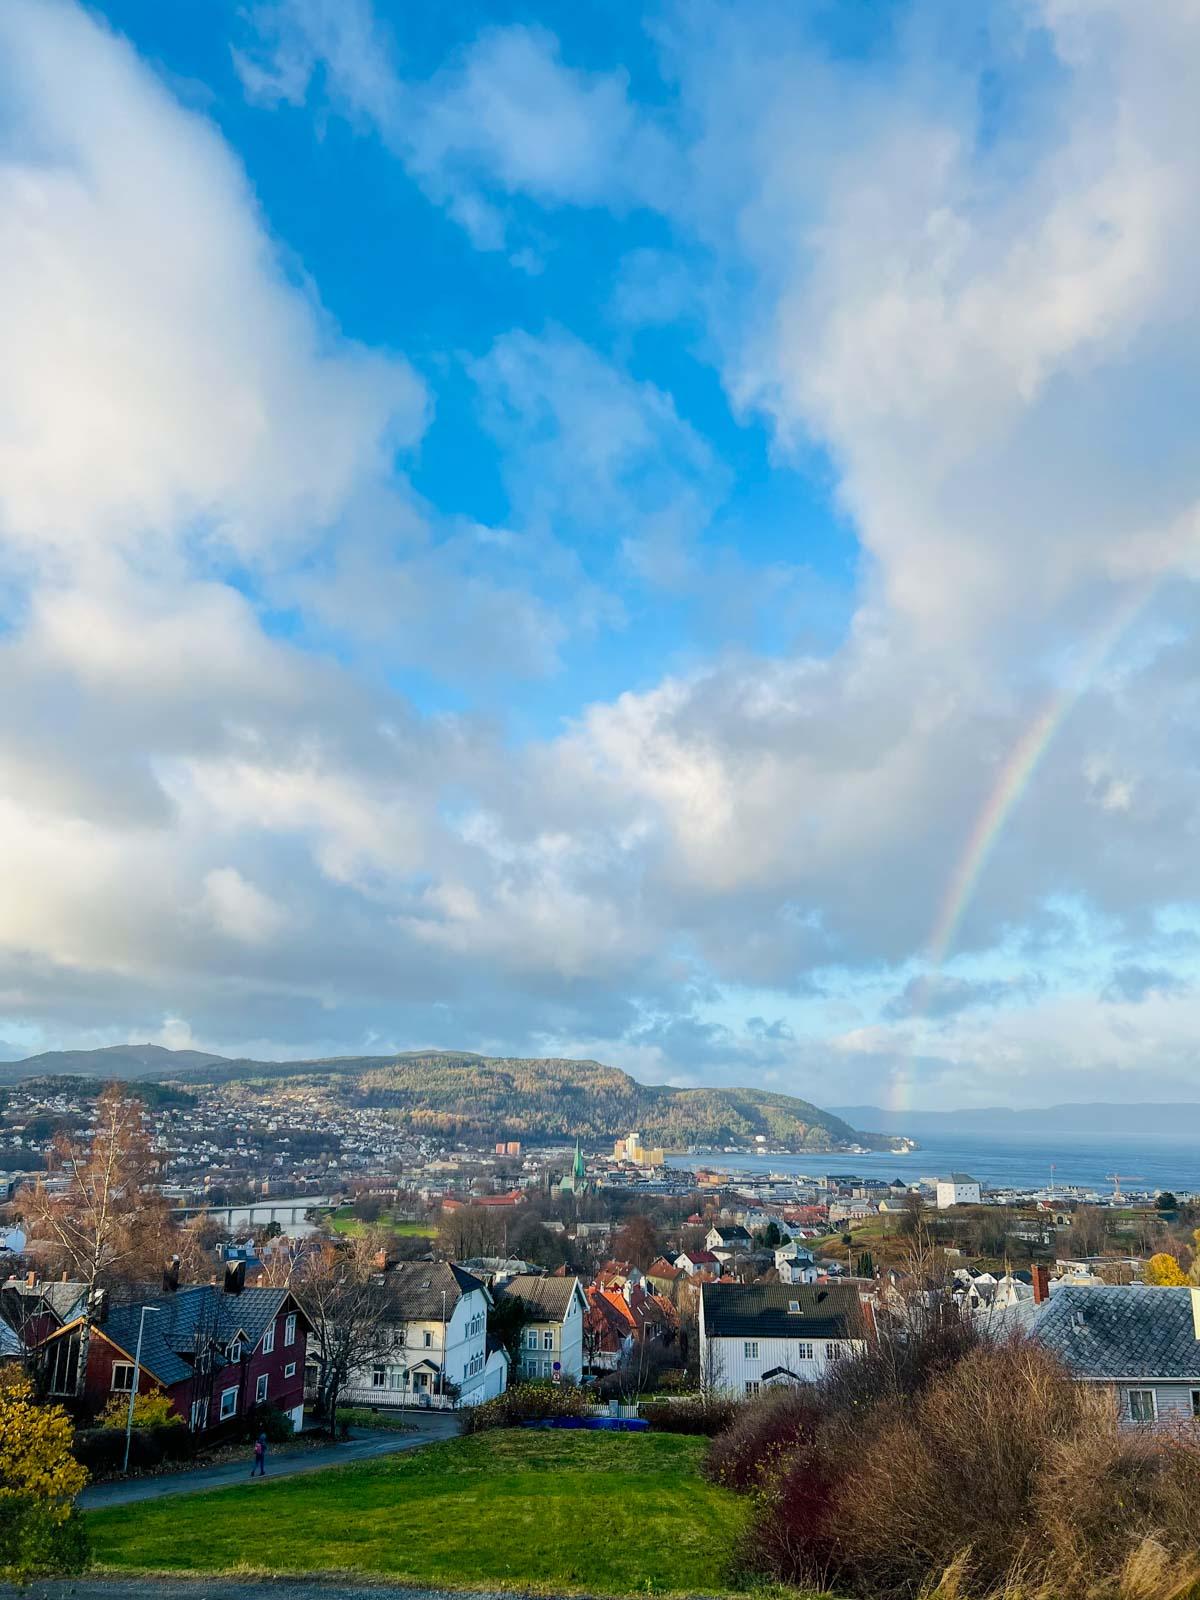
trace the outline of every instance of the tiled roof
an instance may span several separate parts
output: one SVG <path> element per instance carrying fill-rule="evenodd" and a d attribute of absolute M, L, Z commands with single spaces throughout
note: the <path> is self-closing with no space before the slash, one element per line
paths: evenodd
<path fill-rule="evenodd" d="M 19 1358 L 24 1354 L 24 1348 L 22 1342 L 18 1334 L 7 1322 L 0 1318 L 0 1359 Z"/>
<path fill-rule="evenodd" d="M 486 1288 L 481 1280 L 460 1266 L 439 1262 L 411 1262 L 400 1264 L 387 1272 L 385 1280 L 391 1303 L 391 1314 L 397 1321 L 423 1321 L 440 1320 L 444 1312 L 448 1319 L 464 1294 Z"/>
<path fill-rule="evenodd" d="M 704 1329 L 708 1337 L 862 1339 L 866 1334 L 858 1290 L 844 1285 L 798 1285 L 705 1283 L 702 1287 Z M 794 1312 L 788 1308 L 795 1303 L 799 1309 Z"/>
<path fill-rule="evenodd" d="M 522 1275 L 512 1279 L 500 1289 L 502 1296 L 520 1299 L 527 1313 L 535 1320 L 561 1322 L 569 1312 L 572 1299 L 579 1290 L 579 1281 L 576 1277 L 556 1278 Z"/>
<path fill-rule="evenodd" d="M 1059 1357 L 1077 1377 L 1097 1379 L 1136 1378 L 1200 1380 L 1200 1344 L 1193 1318 L 1192 1291 L 1187 1288 L 1139 1286 L 1062 1287 L 1038 1308 L 1029 1325 L 1031 1336 Z"/>

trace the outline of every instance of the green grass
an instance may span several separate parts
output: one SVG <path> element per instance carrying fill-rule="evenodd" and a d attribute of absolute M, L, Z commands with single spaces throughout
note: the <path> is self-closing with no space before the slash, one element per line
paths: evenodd
<path fill-rule="evenodd" d="M 395 1221 L 385 1212 L 379 1222 L 397 1236 L 420 1238 L 433 1237 L 437 1229 L 431 1224 L 409 1221 Z M 350 1207 L 343 1207 L 329 1214 L 330 1224 L 335 1232 L 347 1236 L 356 1236 L 363 1231 L 365 1224 L 354 1216 Z"/>
<path fill-rule="evenodd" d="M 250 1568 L 278 1574 L 353 1572 L 421 1585 L 576 1589 L 604 1595 L 728 1592 L 728 1551 L 746 1513 L 745 1502 L 703 1480 L 697 1472 L 707 1441 L 675 1435 L 505 1430 L 428 1445 L 416 1452 L 278 1481 L 97 1511 L 86 1516 L 96 1563 L 111 1570 L 223 1574 Z"/>

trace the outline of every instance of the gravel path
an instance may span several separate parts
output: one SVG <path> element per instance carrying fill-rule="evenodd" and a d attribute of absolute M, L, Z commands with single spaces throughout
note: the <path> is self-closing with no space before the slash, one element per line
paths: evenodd
<path fill-rule="evenodd" d="M 251 1451 L 248 1446 L 245 1460 L 187 1471 L 91 1485 L 82 1492 L 78 1502 L 82 1510 L 94 1510 L 242 1484 L 252 1493 L 263 1483 L 418 1448 L 434 1440 L 452 1437 L 460 1430 L 457 1415 L 430 1413 L 410 1417 L 416 1431 L 408 1433 L 355 1429 L 348 1441 L 332 1444 L 326 1449 L 308 1450 L 291 1454 L 268 1450 L 266 1479 L 250 1479 Z"/>

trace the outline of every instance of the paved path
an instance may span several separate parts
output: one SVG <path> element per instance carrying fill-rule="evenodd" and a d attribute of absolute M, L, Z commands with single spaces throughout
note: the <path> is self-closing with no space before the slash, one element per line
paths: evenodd
<path fill-rule="evenodd" d="M 268 1451 L 266 1482 L 414 1449 L 432 1441 L 457 1435 L 460 1421 L 455 1414 L 426 1413 L 407 1417 L 417 1431 L 406 1433 L 381 1430 L 355 1429 L 349 1440 L 322 1448 L 287 1453 L 286 1447 Z M 84 1511 L 156 1499 L 171 1495 L 194 1493 L 244 1483 L 249 1486 L 251 1451 L 247 1446 L 246 1459 L 188 1471 L 96 1484 L 85 1489 L 77 1502 Z"/>
<path fill-rule="evenodd" d="M 0 1584 L 0 1600 L 389 1600 L 474 1600 L 519 1600 L 520 1591 L 476 1589 L 450 1590 L 397 1585 L 354 1583 L 321 1579 L 247 1579 L 213 1576 L 191 1579 L 154 1577 L 139 1578 L 89 1578 L 34 1582 L 25 1592 Z M 557 1596 L 538 1590 L 535 1600 L 589 1600 L 585 1595 Z"/>

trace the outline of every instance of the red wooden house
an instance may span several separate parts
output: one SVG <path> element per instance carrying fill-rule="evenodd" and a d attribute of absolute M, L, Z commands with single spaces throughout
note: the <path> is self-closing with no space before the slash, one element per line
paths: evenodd
<path fill-rule="evenodd" d="M 264 1405 L 286 1412 L 298 1430 L 302 1424 L 307 1340 L 311 1325 L 288 1288 L 244 1287 L 242 1270 L 228 1270 L 225 1284 L 181 1287 L 119 1305 L 101 1305 L 93 1316 L 88 1342 L 83 1397 L 87 1410 L 97 1414 L 113 1396 L 131 1393 L 139 1326 L 144 1326 L 138 1393 L 166 1393 L 174 1410 L 196 1432 L 211 1432 Z M 82 1321 L 81 1316 L 54 1333 L 42 1347 L 50 1394 L 76 1396 Z"/>

